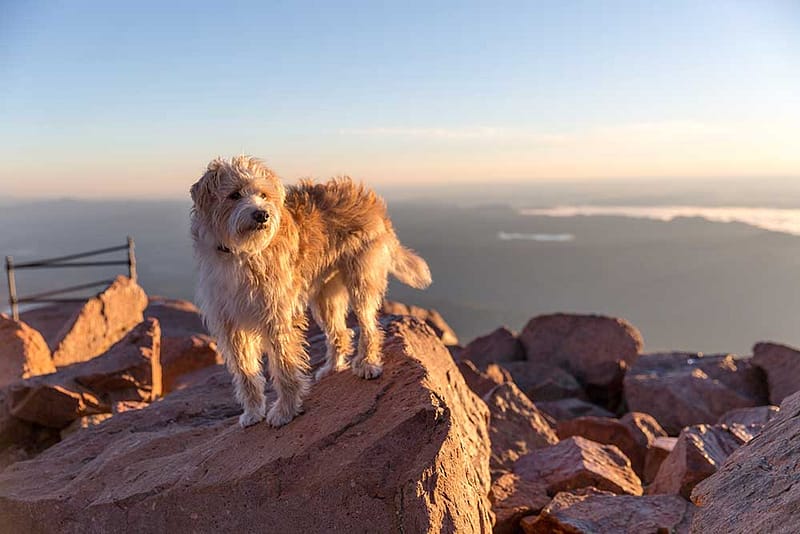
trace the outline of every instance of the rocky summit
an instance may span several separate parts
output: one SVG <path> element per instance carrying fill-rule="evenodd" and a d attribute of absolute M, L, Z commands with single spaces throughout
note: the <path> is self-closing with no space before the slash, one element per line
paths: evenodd
<path fill-rule="evenodd" d="M 800 351 L 776 342 L 758 342 L 752 355 L 708 355 L 686 352 L 646 353 L 642 334 L 621 318 L 558 313 L 530 319 L 520 334 L 501 326 L 461 347 L 455 333 L 438 312 L 387 300 L 382 309 L 384 374 L 367 382 L 344 370 L 313 384 L 302 415 L 278 430 L 263 423 L 244 429 L 236 423 L 240 410 L 215 342 L 205 330 L 196 307 L 185 301 L 148 295 L 124 276 L 86 304 L 28 310 L 19 322 L 0 316 L 0 532 L 21 532 L 350 532 L 645 533 L 800 532 L 800 453 L 796 446 L 800 405 Z M 322 363 L 326 339 L 313 323 L 306 336 L 313 367 Z"/>

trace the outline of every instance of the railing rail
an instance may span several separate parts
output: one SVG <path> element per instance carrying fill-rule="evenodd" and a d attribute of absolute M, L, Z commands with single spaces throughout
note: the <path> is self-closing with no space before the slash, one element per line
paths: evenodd
<path fill-rule="evenodd" d="M 127 244 L 57 257 L 16 264 L 14 262 L 13 256 L 6 256 L 6 269 L 11 313 L 14 320 L 19 320 L 19 304 L 30 303 L 83 302 L 86 298 L 51 298 L 55 296 L 101 285 L 109 285 L 114 280 L 101 280 L 21 297 L 17 295 L 15 272 L 20 269 L 90 267 L 120 265 L 127 265 L 129 277 L 135 282 L 137 277 L 134 239 L 128 235 Z M 121 260 L 88 261 L 76 262 L 72 260 L 120 251 L 127 250 L 127 259 Z"/>

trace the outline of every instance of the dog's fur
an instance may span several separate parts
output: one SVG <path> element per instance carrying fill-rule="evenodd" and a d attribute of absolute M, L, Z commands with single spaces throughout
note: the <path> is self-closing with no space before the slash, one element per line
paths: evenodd
<path fill-rule="evenodd" d="M 204 175 L 191 187 L 192 200 L 191 231 L 198 268 L 197 300 L 211 334 L 215 336 L 234 383 L 237 398 L 245 410 L 238 421 L 245 427 L 265 419 L 265 381 L 261 366 L 262 354 L 266 353 L 270 376 L 278 396 L 266 417 L 271 426 L 283 426 L 301 412 L 303 399 L 309 388 L 309 363 L 304 344 L 307 306 L 327 337 L 326 363 L 317 371 L 316 379 L 343 368 L 351 354 L 351 334 L 344 320 L 351 305 L 359 322 L 360 338 L 356 354 L 349 362 L 354 374 L 367 379 L 377 378 L 382 372 L 381 356 L 382 334 L 376 316 L 384 296 L 389 272 L 408 285 L 422 289 L 431 283 L 430 271 L 424 260 L 398 242 L 380 196 L 345 176 L 318 185 L 306 180 L 285 189 L 276 175 L 259 160 L 250 156 L 240 156 L 227 160 L 219 158 L 210 162 Z"/>

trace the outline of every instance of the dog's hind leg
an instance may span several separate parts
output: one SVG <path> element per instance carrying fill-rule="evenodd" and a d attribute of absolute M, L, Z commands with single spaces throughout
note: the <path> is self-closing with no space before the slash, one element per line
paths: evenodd
<path fill-rule="evenodd" d="M 374 244 L 351 264 L 345 274 L 351 304 L 358 321 L 360 330 L 359 342 L 356 355 L 351 361 L 352 370 L 356 375 L 366 379 L 376 378 L 382 374 L 382 363 L 380 354 L 383 340 L 383 333 L 378 322 L 378 311 L 381 305 L 386 291 L 388 271 L 390 261 L 388 248 L 379 242 Z"/>
<path fill-rule="evenodd" d="M 217 336 L 218 344 L 228 369 L 232 375 L 236 398 L 245 410 L 239 419 L 240 426 L 247 427 L 257 423 L 265 418 L 265 396 L 264 389 L 266 381 L 262 371 L 261 360 L 261 336 L 256 333 L 250 333 L 239 330 L 232 330 L 227 335 Z"/>
<path fill-rule="evenodd" d="M 292 324 L 276 330 L 265 337 L 271 381 L 277 393 L 277 399 L 266 414 L 267 422 L 274 427 L 279 427 L 285 425 L 302 412 L 302 402 L 308 391 L 310 384 L 308 375 L 309 367 L 308 356 L 304 347 L 304 327 L 305 315 L 301 317 L 296 317 Z"/>
<path fill-rule="evenodd" d="M 336 275 L 325 283 L 317 294 L 310 300 L 310 306 L 314 319 L 326 335 L 326 361 L 316 372 L 315 379 L 319 380 L 332 372 L 338 371 L 345 367 L 347 359 L 352 352 L 352 331 L 346 326 L 346 317 L 348 310 L 348 294 L 340 273 Z"/>

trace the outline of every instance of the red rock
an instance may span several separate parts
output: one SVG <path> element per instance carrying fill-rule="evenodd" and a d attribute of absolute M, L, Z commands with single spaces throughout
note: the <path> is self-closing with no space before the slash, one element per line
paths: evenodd
<path fill-rule="evenodd" d="M 537 407 L 541 411 L 556 421 L 566 420 L 584 416 L 607 417 L 614 417 L 614 414 L 592 403 L 576 398 L 568 398 L 555 401 L 542 401 L 536 403 Z"/>
<path fill-rule="evenodd" d="M 751 426 L 758 426 L 762 427 L 771 420 L 776 417 L 779 412 L 780 408 L 776 406 L 758 406 L 758 407 L 735 409 L 725 413 L 716 423 L 730 425 L 737 424 L 748 427 Z"/>
<path fill-rule="evenodd" d="M 585 393 L 576 379 L 562 368 L 526 361 L 508 362 L 501 365 L 509 372 L 520 389 L 534 402 L 559 400 L 566 398 L 576 398 L 585 397 Z"/>
<path fill-rule="evenodd" d="M 481 372 L 470 360 L 461 360 L 457 365 L 465 381 L 472 391 L 482 398 L 488 393 L 496 387 L 501 384 L 512 381 L 509 374 L 496 365 L 490 365 L 487 369 L 487 373 Z"/>
<path fill-rule="evenodd" d="M 105 354 L 91 361 L 74 365 L 65 370 L 65 374 L 84 387 L 107 398 L 111 402 L 120 400 L 153 401 L 162 395 L 162 375 L 160 361 L 160 325 L 156 318 L 148 318 L 127 334 L 122 340 L 111 347 Z"/>
<path fill-rule="evenodd" d="M 716 472 L 730 454 L 753 437 L 744 427 L 737 425 L 729 427 L 725 425 L 696 425 L 683 429 L 673 449 L 662 463 L 655 478 L 647 490 L 647 494 L 679 494 L 688 500 L 693 488 L 701 481 Z"/>
<path fill-rule="evenodd" d="M 147 296 L 141 287 L 126 277 L 118 276 L 112 284 L 97 296 L 88 300 L 67 323 L 67 328 L 61 335 L 57 346 L 53 352 L 53 362 L 58 367 L 89 360 L 105 352 L 115 343 L 124 337 L 127 332 L 143 320 L 143 312 L 147 304 Z"/>
<path fill-rule="evenodd" d="M 26 460 L 59 440 L 58 431 L 46 428 L 18 419 L 11 414 L 7 399 L 8 391 L 0 388 L 0 471 L 8 465 L 17 461 Z"/>
<path fill-rule="evenodd" d="M 795 532 L 800 524 L 800 485 L 798 479 L 800 452 L 800 393 L 796 393 L 784 399 L 778 415 L 768 422 L 758 437 L 734 451 L 716 473 L 697 485 L 692 493 L 692 500 L 698 507 L 692 525 L 692 532 L 699 534 L 758 533 L 772 533 Z"/>
<path fill-rule="evenodd" d="M 175 389 L 179 377 L 203 368 L 223 363 L 215 342 L 207 333 L 198 310 L 192 303 L 183 300 L 160 297 L 151 297 L 144 313 L 145 317 L 156 317 L 162 328 L 161 360 L 164 394 Z"/>
<path fill-rule="evenodd" d="M 620 421 L 631 429 L 637 437 L 637 441 L 651 445 L 656 438 L 668 436 L 666 432 L 661 426 L 656 419 L 649 414 L 637 412 L 629 412 L 620 418 Z"/>
<path fill-rule="evenodd" d="M 141 401 L 117 401 L 112 406 L 112 411 L 114 414 L 121 413 L 129 411 L 142 409 L 148 406 L 149 403 Z"/>
<path fill-rule="evenodd" d="M 544 417 L 535 406 L 513 383 L 509 382 L 498 386 L 485 396 L 485 401 L 491 413 L 489 430 L 492 448 L 491 465 L 493 469 L 510 468 L 516 460 L 534 450 L 557 443 L 558 439 L 554 431 Z"/>
<path fill-rule="evenodd" d="M 624 378 L 625 396 L 630 410 L 647 413 L 653 416 L 670 435 L 677 435 L 683 427 L 703 423 L 714 423 L 725 413 L 733 409 L 756 406 L 765 404 L 766 396 L 759 370 L 754 367 L 749 360 L 737 359 L 730 355 L 705 356 L 697 353 L 667 353 L 663 354 L 650 354 L 641 356 Z"/>
<path fill-rule="evenodd" d="M 439 312 L 433 309 L 427 309 L 394 301 L 384 300 L 379 311 L 380 316 L 385 318 L 395 315 L 415 317 L 429 326 L 438 338 L 448 347 L 455 347 L 454 351 L 459 352 L 458 339 L 454 331 L 446 322 Z M 307 338 L 313 338 L 323 333 L 309 313 L 309 328 L 307 334 Z M 354 314 L 351 311 L 346 320 L 348 327 L 353 328 L 357 327 L 358 322 Z"/>
<path fill-rule="evenodd" d="M 104 413 L 102 414 L 88 415 L 75 420 L 66 427 L 60 431 L 60 435 L 61 439 L 64 439 L 70 435 L 80 430 L 96 426 L 112 417 L 112 414 L 108 413 Z"/>
<path fill-rule="evenodd" d="M 536 317 L 530 320 L 518 337 L 525 348 L 527 360 L 543 364 L 562 367 L 583 383 L 605 388 L 620 380 L 626 368 L 635 361 L 643 345 L 641 334 L 631 325 L 624 320 L 595 315 L 553 314 Z"/>
<path fill-rule="evenodd" d="M 14 320 L 4 314 L 0 314 L 0 388 L 24 378 L 55 372 L 50 350 L 41 334 L 23 322 Z"/>
<path fill-rule="evenodd" d="M 383 376 L 367 382 L 349 373 L 337 373 L 314 385 L 306 402 L 304 414 L 278 430 L 262 423 L 243 430 L 236 424 L 240 409 L 232 395 L 230 379 L 222 367 L 206 383 L 173 393 L 143 409 L 118 414 L 102 424 L 77 433 L 29 461 L 13 464 L 0 474 L 0 517 L 20 531 L 49 530 L 63 532 L 159 532 L 271 530 L 277 532 L 380 532 L 393 529 L 409 532 L 470 532 L 491 530 L 488 421 L 487 407 L 467 387 L 441 342 L 423 325 L 410 318 L 398 318 L 386 324 Z"/>
<path fill-rule="evenodd" d="M 541 481 L 530 481 L 522 479 L 510 472 L 500 475 L 492 484 L 490 496 L 495 517 L 494 534 L 513 534 L 518 532 L 520 519 L 531 514 L 538 514 L 550 501 L 545 484 Z"/>
<path fill-rule="evenodd" d="M 554 445 L 537 450 L 519 459 L 514 466 L 514 471 L 520 478 L 530 481 L 541 479 L 546 483 L 549 494 L 591 486 L 617 493 L 641 495 L 642 489 L 640 480 L 631 468 L 630 461 L 616 446 L 599 444 L 575 435 Z"/>
<path fill-rule="evenodd" d="M 622 419 L 591 417 L 582 417 L 558 422 L 557 432 L 559 439 L 565 439 L 572 436 L 580 436 L 598 443 L 613 445 L 617 446 L 630 460 L 634 470 L 639 476 L 643 473 L 646 453 L 649 446 L 656 437 L 667 435 L 655 420 L 646 414 L 635 413 L 627 415 Z"/>
<path fill-rule="evenodd" d="M 766 342 L 755 344 L 753 351 L 753 363 L 764 371 L 768 383 L 770 403 L 778 405 L 787 397 L 800 389 L 800 351 L 784 345 Z"/>
<path fill-rule="evenodd" d="M 92 360 L 65 367 L 53 374 L 28 379 L 10 386 L 8 394 L 10 413 L 17 418 L 51 428 L 62 429 L 73 421 L 85 416 L 111 412 L 112 402 L 124 400 L 151 401 L 161 394 L 161 374 L 159 360 L 160 329 L 156 319 L 151 318 L 144 321 L 101 356 Z"/>
<path fill-rule="evenodd" d="M 458 345 L 458 339 L 454 331 L 446 322 L 439 312 L 433 309 L 427 309 L 416 306 L 393 301 L 385 300 L 379 313 L 383 315 L 405 315 L 412 316 L 426 323 L 446 346 L 454 345 Z"/>
<path fill-rule="evenodd" d="M 194 335 L 189 337 L 173 337 L 163 338 L 161 350 L 161 358 L 163 378 L 163 390 L 165 394 L 174 390 L 181 376 L 203 368 L 222 363 L 222 356 L 218 353 L 216 342 L 208 335 Z"/>
<path fill-rule="evenodd" d="M 694 510 L 692 505 L 679 497 L 670 495 L 648 496 L 620 496 L 593 488 L 587 488 L 573 492 L 563 492 L 558 494 L 539 515 L 526 517 L 522 522 L 522 531 L 528 534 L 577 533 L 582 534 L 611 533 L 624 533 L 633 534 L 669 532 L 679 534 L 688 533 Z"/>
<path fill-rule="evenodd" d="M 20 314 L 20 319 L 33 328 L 41 333 L 51 351 L 54 351 L 57 347 L 71 321 L 83 306 L 83 302 L 65 302 L 55 304 L 47 305 L 23 311 Z"/>
<path fill-rule="evenodd" d="M 74 420 L 87 415 L 110 412 L 110 405 L 106 404 L 93 393 L 73 384 L 69 389 L 51 381 L 25 381 L 27 382 L 12 385 L 9 394 L 10 414 L 19 419 L 51 428 L 60 429 L 66 427 Z"/>
<path fill-rule="evenodd" d="M 655 478 L 661 465 L 674 448 L 678 438 L 674 437 L 657 437 L 648 448 L 645 459 L 645 465 L 642 479 L 645 484 L 651 484 Z"/>
<path fill-rule="evenodd" d="M 459 355 L 459 359 L 470 359 L 477 367 L 482 368 L 492 363 L 500 363 L 524 360 L 525 356 L 523 348 L 515 333 L 504 327 L 500 327 L 490 333 L 475 339 L 465 346 Z"/>
<path fill-rule="evenodd" d="M 506 383 L 513 382 L 513 379 L 509 373 L 504 369 L 500 366 L 496 364 L 489 364 L 484 368 L 483 373 L 488 378 L 493 382 L 497 383 L 498 385 Z"/>

